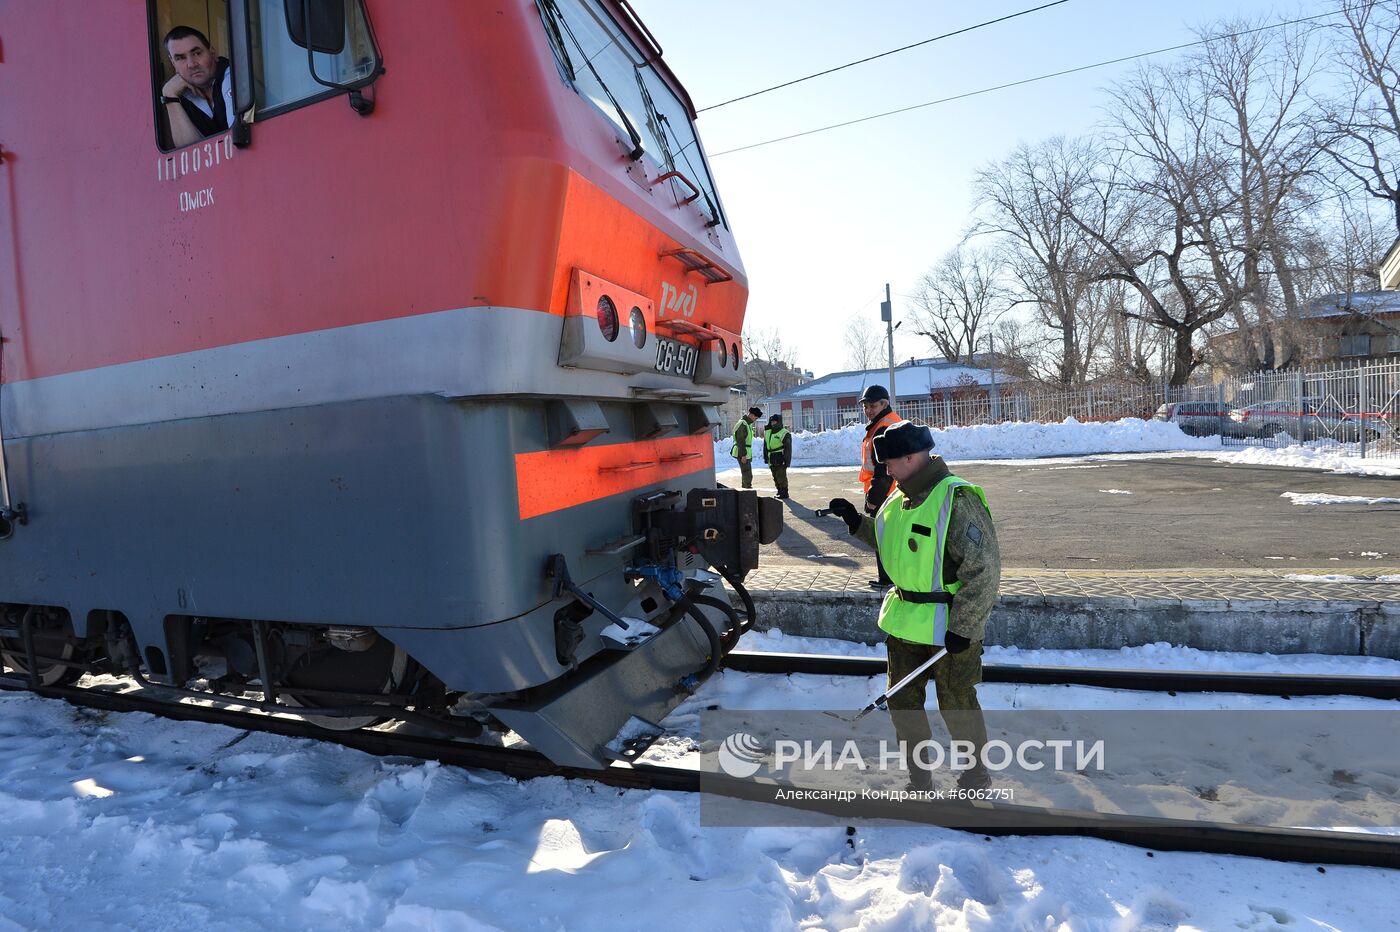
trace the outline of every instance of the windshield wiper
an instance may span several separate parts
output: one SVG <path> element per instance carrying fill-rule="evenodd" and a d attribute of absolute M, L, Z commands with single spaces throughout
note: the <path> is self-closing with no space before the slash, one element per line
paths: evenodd
<path fill-rule="evenodd" d="M 540 7 L 548 33 L 565 69 L 568 79 L 572 82 L 577 80 L 576 71 L 567 50 L 560 28 L 561 15 L 557 8 L 555 0 L 541 0 Z"/>
<path fill-rule="evenodd" d="M 668 117 L 658 110 L 643 78 L 643 66 L 638 66 L 635 75 L 642 100 L 650 123 L 656 131 L 656 137 L 661 146 L 666 157 L 666 162 L 662 169 L 668 171 L 676 169 L 676 157 L 667 141 L 667 134 L 680 152 L 685 161 L 688 177 L 705 178 L 696 171 L 686 152 L 688 145 L 682 143 L 671 126 Z M 719 225 L 720 221 L 716 205 L 712 201 L 705 185 L 695 185 L 703 198 L 711 221 L 707 226 Z"/>
<path fill-rule="evenodd" d="M 594 66 L 591 58 L 577 38 L 567 20 L 559 11 L 555 0 L 540 0 L 541 5 L 550 15 L 555 24 L 554 29 L 557 36 L 559 25 L 567 33 L 574 46 L 580 53 L 586 66 L 614 108 L 625 128 L 633 147 L 627 156 L 634 161 L 639 160 L 644 151 L 640 135 L 623 108 Z M 571 61 L 568 65 L 572 79 L 577 80 Z M 561 49 L 568 60 L 567 50 L 563 48 L 561 36 Z M 609 35 L 609 43 L 615 43 L 615 38 Z"/>

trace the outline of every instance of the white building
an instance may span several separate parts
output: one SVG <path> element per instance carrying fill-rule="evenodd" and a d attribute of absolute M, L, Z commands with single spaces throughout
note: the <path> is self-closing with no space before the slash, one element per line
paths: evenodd
<path fill-rule="evenodd" d="M 1379 269 L 1380 284 L 1381 290 L 1400 290 L 1400 237 L 1397 238 L 1383 259 Z"/>
<path fill-rule="evenodd" d="M 788 427 L 800 430 L 824 429 L 865 421 L 857 400 L 869 385 L 878 385 L 891 389 L 888 368 L 833 373 L 774 394 L 758 402 L 766 414 L 781 413 Z M 934 403 L 996 398 L 1002 385 L 1018 380 L 992 365 L 993 360 L 985 353 L 973 357 L 973 365 L 949 361 L 942 358 L 912 359 L 896 366 L 894 392 L 900 409 L 907 403 L 916 403 L 925 410 Z"/>

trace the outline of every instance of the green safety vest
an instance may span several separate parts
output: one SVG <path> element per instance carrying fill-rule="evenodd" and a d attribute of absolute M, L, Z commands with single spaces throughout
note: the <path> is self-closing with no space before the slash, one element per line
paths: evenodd
<path fill-rule="evenodd" d="M 778 431 L 765 433 L 765 439 L 766 447 L 769 453 L 780 451 L 783 447 L 783 443 L 789 432 L 785 427 Z"/>
<path fill-rule="evenodd" d="M 734 444 L 730 455 L 737 459 L 741 456 L 752 456 L 753 428 L 746 418 L 741 418 L 734 432 Z"/>
<path fill-rule="evenodd" d="M 882 505 L 876 517 L 876 534 L 880 559 L 895 587 L 886 592 L 877 624 L 886 633 L 910 642 L 943 646 L 951 615 L 951 604 L 910 602 L 900 597 L 899 590 L 914 593 L 945 592 L 952 596 L 962 587 L 961 581 L 944 581 L 943 574 L 947 532 L 956 489 L 967 488 L 987 504 L 984 489 L 951 474 L 938 484 L 923 503 L 912 509 L 904 509 L 905 494 L 897 488 Z"/>

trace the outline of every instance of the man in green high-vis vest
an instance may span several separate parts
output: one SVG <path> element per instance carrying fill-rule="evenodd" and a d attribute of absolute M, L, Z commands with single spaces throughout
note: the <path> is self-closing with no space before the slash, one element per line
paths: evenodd
<path fill-rule="evenodd" d="M 910 755 L 917 744 L 932 737 L 924 708 L 928 675 L 933 677 L 940 712 L 954 741 L 969 742 L 976 751 L 976 764 L 960 773 L 957 784 L 964 789 L 986 788 L 991 780 L 979 754 L 987 739 L 976 690 L 982 674 L 981 655 L 986 622 L 996 600 L 1000 576 L 1000 555 L 992 518 L 982 489 L 952 474 L 944 460 L 931 452 L 934 445 L 929 428 L 902 421 L 885 429 L 874 441 L 874 452 L 897 486 L 872 520 L 844 498 L 830 501 L 830 510 L 845 520 L 851 533 L 875 546 L 894 584 L 884 597 L 877 624 L 886 634 L 889 685 L 899 682 L 943 646 L 949 653 L 930 670 L 888 700 L 897 733 L 904 747 L 912 787 L 924 790 L 932 785 L 928 770 L 914 765 Z"/>
<path fill-rule="evenodd" d="M 733 432 L 733 446 L 730 453 L 739 463 L 741 474 L 741 489 L 752 489 L 752 463 L 753 441 L 755 435 L 753 425 L 762 415 L 762 410 L 755 406 L 750 408 L 739 420 Z"/>
<path fill-rule="evenodd" d="M 781 414 L 772 414 L 763 432 L 763 452 L 764 462 L 768 465 L 775 484 L 777 499 L 788 499 L 787 468 L 791 461 L 792 453 L 792 435 L 783 425 Z"/>

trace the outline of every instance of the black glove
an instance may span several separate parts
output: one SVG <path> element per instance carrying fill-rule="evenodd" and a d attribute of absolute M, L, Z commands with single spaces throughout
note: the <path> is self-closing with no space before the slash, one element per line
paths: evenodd
<path fill-rule="evenodd" d="M 855 535 L 861 524 L 861 517 L 855 505 L 845 499 L 833 499 L 828 503 L 828 508 L 831 513 L 843 519 L 847 525 L 850 533 Z"/>
<path fill-rule="evenodd" d="M 945 633 L 945 647 L 949 654 L 959 654 L 967 650 L 971 644 L 971 640 L 950 630 Z"/>

